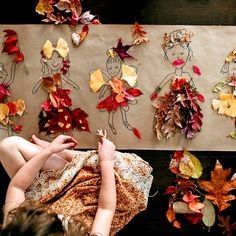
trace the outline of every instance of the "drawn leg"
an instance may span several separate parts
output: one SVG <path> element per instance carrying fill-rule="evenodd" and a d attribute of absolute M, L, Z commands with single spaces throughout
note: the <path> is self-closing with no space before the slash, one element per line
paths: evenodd
<path fill-rule="evenodd" d="M 124 125 L 128 130 L 132 131 L 133 129 L 133 128 L 129 123 L 127 120 L 127 118 L 126 114 L 128 110 L 129 109 L 126 110 L 122 108 L 120 109 L 122 117 L 122 121 Z"/>
<path fill-rule="evenodd" d="M 117 133 L 116 129 L 114 127 L 114 116 L 115 112 L 111 111 L 110 113 L 109 111 L 108 123 L 110 128 L 112 132 L 112 133 L 116 135 Z"/>

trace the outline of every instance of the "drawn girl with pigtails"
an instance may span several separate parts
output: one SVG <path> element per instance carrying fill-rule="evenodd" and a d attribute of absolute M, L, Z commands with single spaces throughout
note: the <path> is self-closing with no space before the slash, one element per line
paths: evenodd
<path fill-rule="evenodd" d="M 43 75 L 34 87 L 31 93 L 35 94 L 41 86 L 48 94 L 48 99 L 43 102 L 41 106 L 42 110 L 39 115 L 39 128 L 40 132 L 46 132 L 47 135 L 62 133 L 66 133 L 71 132 L 75 128 L 82 131 L 89 131 L 89 128 L 87 119 L 88 115 L 82 109 L 78 108 L 71 110 L 72 101 L 69 95 L 72 90 L 64 88 L 68 85 L 72 88 L 79 90 L 79 86 L 73 81 L 69 77 L 69 71 L 70 63 L 68 55 L 69 55 L 69 50 L 67 42 L 63 39 L 59 38 L 55 48 L 49 40 L 46 41 L 41 52 L 42 58 L 41 57 L 42 71 Z"/>

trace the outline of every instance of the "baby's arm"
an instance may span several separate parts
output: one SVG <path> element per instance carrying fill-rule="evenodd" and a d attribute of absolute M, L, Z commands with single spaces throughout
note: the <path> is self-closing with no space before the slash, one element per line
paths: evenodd
<path fill-rule="evenodd" d="M 101 177 L 102 181 L 99 196 L 98 207 L 91 231 L 91 235 L 97 235 L 108 236 L 110 232 L 111 225 L 114 215 L 116 207 L 116 188 L 114 172 L 114 160 L 115 148 L 114 144 L 110 141 L 103 137 L 98 144 L 98 153 L 100 162 L 101 172 Z"/>
<path fill-rule="evenodd" d="M 67 148 L 70 148 L 75 146 L 77 142 L 73 138 L 69 136 L 60 135 L 52 141 L 49 145 L 40 152 L 34 156 L 20 168 L 13 178 L 9 184 L 6 196 L 5 205 L 5 216 L 4 223 L 6 223 L 6 219 L 9 212 L 10 211 L 15 208 L 21 204 L 25 201 L 25 191 L 31 184 L 36 176 L 39 172 L 46 161 L 52 154 L 60 152 Z"/>

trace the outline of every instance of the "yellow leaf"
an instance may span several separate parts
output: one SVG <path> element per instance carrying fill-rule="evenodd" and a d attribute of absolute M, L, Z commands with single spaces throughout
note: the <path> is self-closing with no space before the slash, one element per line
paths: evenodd
<path fill-rule="evenodd" d="M 97 70 L 93 72 L 90 76 L 89 85 L 93 92 L 97 92 L 104 84 L 106 84 L 103 78 L 103 77 L 102 73 L 100 69 L 97 69 Z"/>
<path fill-rule="evenodd" d="M 135 83 L 136 85 L 137 79 L 137 74 L 135 68 L 128 65 L 124 65 L 123 63 L 122 68 L 122 79 L 126 81 L 131 87 L 134 87 Z"/>
<path fill-rule="evenodd" d="M 17 114 L 20 116 L 22 116 L 23 112 L 24 114 L 25 108 L 25 103 L 22 99 L 18 99 L 16 102 L 16 106 Z"/>
<path fill-rule="evenodd" d="M 58 42 L 57 43 L 56 49 L 61 56 L 61 57 L 66 58 L 69 52 L 68 44 L 67 43 L 63 38 L 59 38 Z"/>
<path fill-rule="evenodd" d="M 186 150 L 184 150 L 184 153 L 188 155 L 192 164 L 193 168 L 193 172 L 191 176 L 191 178 L 199 179 L 202 174 L 203 168 L 201 162 L 193 155 Z"/>
<path fill-rule="evenodd" d="M 0 119 L 1 123 L 9 114 L 9 110 L 10 111 L 8 106 L 6 104 L 2 103 L 0 103 Z"/>
<path fill-rule="evenodd" d="M 53 7 L 52 7 L 50 3 L 49 5 L 49 0 L 39 0 L 38 4 L 37 5 L 35 10 L 38 14 L 45 15 L 45 13 L 50 13 L 54 11 Z"/>

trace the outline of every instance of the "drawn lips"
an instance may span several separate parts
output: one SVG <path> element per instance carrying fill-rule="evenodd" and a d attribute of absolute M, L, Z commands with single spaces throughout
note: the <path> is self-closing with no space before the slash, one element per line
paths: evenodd
<path fill-rule="evenodd" d="M 184 64 L 185 63 L 184 60 L 180 59 L 177 59 L 173 61 L 172 64 L 174 66 L 179 66 Z"/>

